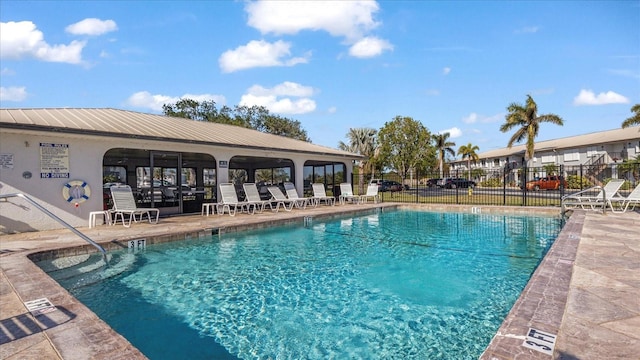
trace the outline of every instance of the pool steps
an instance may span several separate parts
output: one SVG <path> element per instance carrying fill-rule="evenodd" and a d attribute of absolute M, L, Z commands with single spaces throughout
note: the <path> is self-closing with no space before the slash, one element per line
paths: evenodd
<path fill-rule="evenodd" d="M 69 257 L 50 260 L 43 260 L 36 263 L 45 272 L 64 287 L 70 290 L 89 285 L 117 275 L 122 273 L 131 267 L 135 261 L 135 254 L 131 253 L 113 254 L 109 253 L 106 262 L 100 254 L 86 254 Z"/>

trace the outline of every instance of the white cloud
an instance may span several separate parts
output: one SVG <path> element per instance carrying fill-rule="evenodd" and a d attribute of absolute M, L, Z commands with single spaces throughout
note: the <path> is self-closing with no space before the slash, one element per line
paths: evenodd
<path fill-rule="evenodd" d="M 281 96 L 308 97 L 312 96 L 314 93 L 314 89 L 311 87 L 302 85 L 297 83 L 284 81 L 286 82 L 281 83 L 270 89 L 257 85 L 252 86 L 248 91 L 251 94 L 259 96 L 268 96 L 272 95 Z"/>
<path fill-rule="evenodd" d="M 331 107 L 329 107 L 327 111 L 328 113 L 333 114 L 337 112 L 337 107 L 333 106 Z"/>
<path fill-rule="evenodd" d="M 46 43 L 42 32 L 38 30 L 33 22 L 27 21 L 15 22 L 0 23 L 0 58 L 17 59 L 21 59 L 27 57 L 31 57 L 42 61 L 78 64 L 82 63 L 81 53 L 86 43 L 85 41 L 73 41 L 67 45 L 50 45 Z"/>
<path fill-rule="evenodd" d="M 440 91 L 436 89 L 427 89 L 426 92 L 427 95 L 430 96 L 436 96 L 440 95 Z"/>
<path fill-rule="evenodd" d="M 640 79 L 640 72 L 636 70 L 637 71 L 622 69 L 608 69 L 608 72 L 612 74 L 627 77 L 636 79 Z"/>
<path fill-rule="evenodd" d="M 259 85 L 255 85 L 248 89 L 247 93 L 242 96 L 239 105 L 244 106 L 263 106 L 271 112 L 283 114 L 302 114 L 311 112 L 316 109 L 316 102 L 310 98 L 315 92 L 313 88 L 290 82 L 285 82 L 272 88 L 265 88 Z"/>
<path fill-rule="evenodd" d="M 539 29 L 539 27 L 537 26 L 527 26 L 529 27 L 524 27 L 516 30 L 514 31 L 516 34 L 529 33 L 537 33 Z"/>
<path fill-rule="evenodd" d="M 112 20 L 102 20 L 95 18 L 88 18 L 78 22 L 70 25 L 65 28 L 65 31 L 71 34 L 76 35 L 86 35 L 95 36 L 118 30 L 117 24 Z"/>
<path fill-rule="evenodd" d="M 480 115 L 476 113 L 471 113 L 467 116 L 462 118 L 463 123 L 467 124 L 482 123 L 493 123 L 499 121 L 504 118 L 504 114 L 498 114 L 491 116 L 486 116 Z"/>
<path fill-rule="evenodd" d="M 444 130 L 438 132 L 438 134 L 443 134 L 448 132 L 450 134 L 450 138 L 456 138 L 462 136 L 462 132 L 459 128 L 455 127 L 452 128 Z"/>
<path fill-rule="evenodd" d="M 11 70 L 13 69 L 6 68 L 2 68 L 1 72 L 0 70 L 0 75 L 5 76 L 11 76 L 15 75 L 15 71 Z"/>
<path fill-rule="evenodd" d="M 595 105 L 618 104 L 624 104 L 629 103 L 629 99 L 623 96 L 612 91 L 609 91 L 605 93 L 599 93 L 597 96 L 593 91 L 589 90 L 582 89 L 579 94 L 575 97 L 573 102 L 575 106 L 586 105 Z"/>
<path fill-rule="evenodd" d="M 239 70 L 257 67 L 288 66 L 293 66 L 302 63 L 307 63 L 310 56 L 309 52 L 303 57 L 293 57 L 289 58 L 291 44 L 287 42 L 279 40 L 274 43 L 270 43 L 263 40 L 258 41 L 254 40 L 243 46 L 240 46 L 233 50 L 229 50 L 223 53 L 218 60 L 221 70 L 226 73 L 233 72 Z"/>
<path fill-rule="evenodd" d="M 474 113 L 472 113 L 465 117 L 462 120 L 462 121 L 467 124 L 472 124 L 477 122 L 478 120 L 478 114 Z"/>
<path fill-rule="evenodd" d="M 345 38 L 345 44 L 352 45 L 348 52 L 352 56 L 364 58 L 380 55 L 384 50 L 390 50 L 394 48 L 388 41 L 369 36 L 368 35 L 381 24 L 373 18 L 379 10 L 378 2 L 371 1 L 250 1 L 245 7 L 248 17 L 248 25 L 257 29 L 263 34 L 288 35 L 293 35 L 305 30 L 314 31 L 324 31 L 335 37 Z"/>
<path fill-rule="evenodd" d="M 443 72 L 442 70 L 443 75 L 447 75 L 451 72 L 451 68 L 450 67 L 447 67 L 443 68 Z"/>
<path fill-rule="evenodd" d="M 133 94 L 127 99 L 126 104 L 136 107 L 149 109 L 158 112 L 162 112 L 162 106 L 165 104 L 171 104 L 175 103 L 181 99 L 191 99 L 200 102 L 213 100 L 218 104 L 224 105 L 226 101 L 225 97 L 221 95 L 203 94 L 195 95 L 197 94 L 185 94 L 181 97 L 177 97 L 165 95 L 154 95 L 146 91 L 141 91 Z"/>
<path fill-rule="evenodd" d="M 245 10 L 248 14 L 248 25 L 257 29 L 264 34 L 270 33 L 277 34 L 295 34 L 303 30 L 325 31 L 334 36 L 356 40 L 378 26 L 380 22 L 374 21 L 373 16 L 380 8 L 375 1 L 334 1 L 330 2 L 318 1 L 254 1 L 247 3 Z"/>
<path fill-rule="evenodd" d="M 25 100 L 27 96 L 26 87 L 0 87 L 0 101 L 8 101 L 17 102 Z"/>
<path fill-rule="evenodd" d="M 349 50 L 349 54 L 354 57 L 363 58 L 367 58 L 374 57 L 380 55 L 383 51 L 388 50 L 393 50 L 393 46 L 388 41 L 374 37 L 366 37 L 354 43 Z"/>

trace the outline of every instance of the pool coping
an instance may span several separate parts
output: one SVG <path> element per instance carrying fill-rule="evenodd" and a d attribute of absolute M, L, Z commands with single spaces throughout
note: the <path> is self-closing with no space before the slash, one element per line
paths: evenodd
<path fill-rule="evenodd" d="M 42 253 L 52 257 L 96 251 L 92 246 L 76 242 L 71 246 L 51 245 L 7 253 L 3 249 L 1 266 L 2 270 L 2 295 L 12 290 L 19 300 L 46 297 L 62 311 L 31 317 L 43 331 L 0 345 L 0 357 L 19 353 L 23 355 L 34 348 L 34 335 L 38 335 L 37 344 L 48 342 L 57 356 L 64 359 L 79 359 L 91 357 L 97 359 L 117 358 L 142 359 L 146 357 L 55 282 L 29 259 L 43 259 Z M 522 351 L 521 341 L 517 332 L 510 332 L 511 325 L 521 330 L 523 314 L 543 331 L 554 331 L 562 321 L 571 274 L 571 251 L 575 252 L 585 217 L 577 211 L 569 220 L 523 291 L 497 333 L 481 357 L 485 359 L 496 359 L 519 358 L 544 359 L 550 356 L 530 351 Z M 378 211 L 388 208 L 404 208 L 429 211 L 448 211 L 482 213 L 559 215 L 559 208 L 534 208 L 491 206 L 442 205 L 412 205 L 397 203 L 386 203 L 373 205 L 340 206 L 323 212 L 305 210 L 259 221 L 247 216 L 235 217 L 243 219 L 224 226 L 214 226 L 211 221 L 201 221 L 199 228 L 188 231 L 175 231 L 169 234 L 157 235 L 153 241 L 173 241 L 181 239 L 207 236 L 217 229 L 227 232 L 267 227 L 299 222 L 306 217 L 319 218 L 341 217 L 366 212 Z M 110 240 L 105 234 L 108 227 L 103 227 L 100 243 L 108 248 L 121 248 L 126 241 L 142 238 L 138 233 Z M 533 315 L 525 304 L 538 301 L 553 289 L 554 293 L 547 304 L 552 308 L 535 307 Z M 563 286 L 554 287 L 555 282 L 548 281 L 551 275 L 563 279 Z M 536 290 L 535 282 L 540 282 L 546 286 L 542 293 Z M 14 316 L 31 316 L 24 308 L 22 313 Z M 146 230 L 153 229 L 151 225 L 142 227 Z M 65 236 L 58 232 L 54 236 Z M 577 244 L 571 249 L 571 243 Z M 71 313 L 74 317 L 69 319 Z"/>

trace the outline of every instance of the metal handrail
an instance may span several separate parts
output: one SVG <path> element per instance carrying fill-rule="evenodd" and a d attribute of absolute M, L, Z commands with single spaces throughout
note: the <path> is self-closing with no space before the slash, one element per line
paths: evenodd
<path fill-rule="evenodd" d="M 13 197 L 17 197 L 21 198 L 25 200 L 65 227 L 67 228 L 84 240 L 98 249 L 102 254 L 103 258 L 106 263 L 106 252 L 104 248 L 94 241 L 54 214 L 42 206 L 26 195 L 22 193 L 14 193 L 10 194 L 0 194 L 0 199 L 4 199 Z"/>

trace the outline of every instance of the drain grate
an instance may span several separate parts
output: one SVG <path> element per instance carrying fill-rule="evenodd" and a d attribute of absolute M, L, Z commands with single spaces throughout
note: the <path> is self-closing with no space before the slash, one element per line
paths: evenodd
<path fill-rule="evenodd" d="M 24 304 L 32 315 L 36 316 L 42 314 L 52 312 L 58 309 L 46 298 L 42 298 L 40 299 L 34 300 L 26 302 Z"/>

